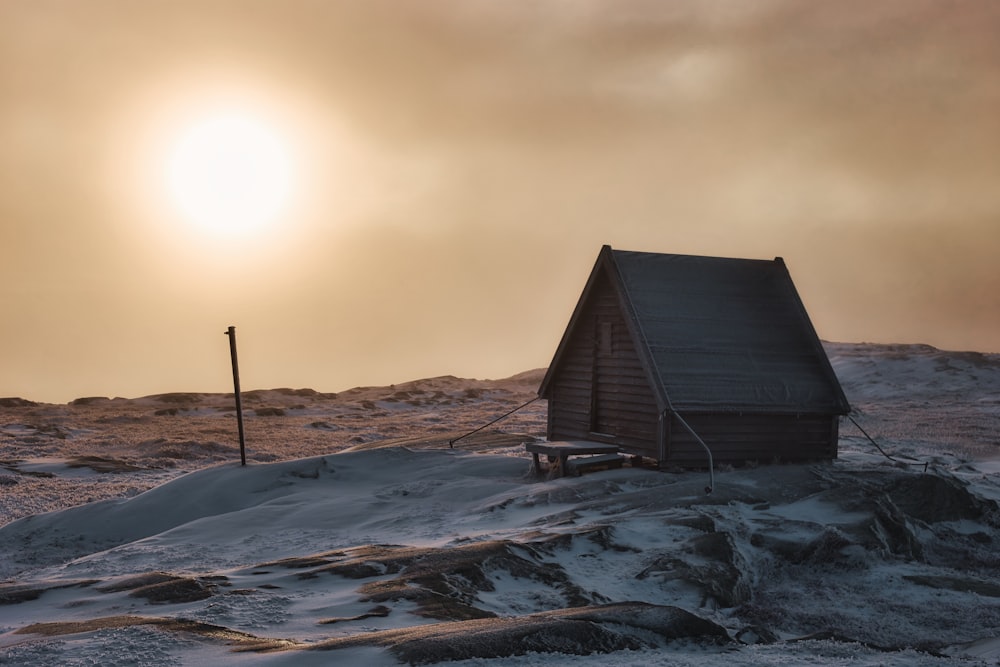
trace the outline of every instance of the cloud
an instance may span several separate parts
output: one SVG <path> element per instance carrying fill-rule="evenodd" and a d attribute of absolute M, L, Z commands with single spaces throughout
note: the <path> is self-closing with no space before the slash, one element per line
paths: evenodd
<path fill-rule="evenodd" d="M 11 309 L 34 313 L 18 334 L 2 333 L 4 349 L 23 350 L 51 320 L 24 304 L 42 301 L 53 314 L 73 303 L 74 288 L 107 295 L 101 316 L 172 321 L 162 343 L 224 314 L 270 330 L 275 350 L 290 328 L 308 324 L 307 349 L 352 350 L 332 363 L 350 366 L 358 385 L 375 366 L 407 377 L 434 371 L 500 374 L 545 364 L 600 244 L 667 252 L 786 258 L 825 336 L 857 339 L 919 341 L 997 350 L 995 257 L 1000 250 L 1000 166 L 999 4 L 968 1 L 894 0 L 871 3 L 597 1 L 494 2 L 485 0 L 336 2 L 54 0 L 0 3 L 0 215 L 0 277 Z M 145 140 L 138 110 L 168 110 L 178 96 L 240 89 L 280 101 L 305 139 L 313 169 L 310 208 L 295 225 L 303 234 L 273 244 L 273 256 L 232 253 L 223 271 L 170 228 L 167 241 L 144 230 L 148 210 L 128 206 L 139 167 L 127 151 Z M 234 303 L 216 287 L 228 278 L 245 287 Z M 128 347 L 108 325 L 108 349 Z"/>

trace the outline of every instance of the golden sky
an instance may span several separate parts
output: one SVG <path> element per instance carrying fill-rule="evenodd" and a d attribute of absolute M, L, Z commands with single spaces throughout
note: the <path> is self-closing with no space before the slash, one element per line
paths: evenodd
<path fill-rule="evenodd" d="M 923 342 L 947 349 L 1000 350 L 1000 2 L 897 0 L 807 3 L 790 0 L 546 0 L 501 3 L 493 0 L 142 0 L 0 0 L 0 395 L 55 402 L 93 395 L 132 397 L 168 391 L 231 390 L 226 326 L 237 326 L 243 388 L 306 387 L 327 391 L 441 375 L 500 377 L 548 364 L 602 243 L 622 249 L 757 258 L 784 257 L 821 338 L 840 341 Z M 199 192 L 213 137 L 232 134 L 238 159 L 222 163 L 240 206 L 220 228 Z"/>

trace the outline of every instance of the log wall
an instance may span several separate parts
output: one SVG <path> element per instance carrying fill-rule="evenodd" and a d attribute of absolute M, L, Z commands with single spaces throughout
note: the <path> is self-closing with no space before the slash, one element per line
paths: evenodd
<path fill-rule="evenodd" d="M 711 450 L 715 463 L 726 463 L 740 465 L 750 462 L 804 462 L 836 458 L 840 419 L 834 415 L 782 415 L 692 414 L 683 416 Z M 667 457 L 660 465 L 675 465 L 683 467 L 707 467 L 707 458 L 703 448 L 674 417 L 671 421 Z"/>
<path fill-rule="evenodd" d="M 609 280 L 602 275 L 594 285 L 589 299 L 574 328 L 551 385 L 548 436 L 550 440 L 593 440 L 617 444 L 628 451 L 656 458 L 658 414 L 657 404 Z"/>
<path fill-rule="evenodd" d="M 553 441 L 566 440 L 587 440 L 617 444 L 624 452 L 658 460 L 661 466 L 706 467 L 707 458 L 703 448 L 673 416 L 664 422 L 662 436 L 666 453 L 660 450 L 660 413 L 651 384 L 630 334 L 616 294 L 608 276 L 602 273 L 594 282 L 583 308 L 574 324 L 549 385 L 548 440 Z M 714 462 L 740 465 L 750 462 L 792 462 L 836 459 L 839 422 L 837 415 L 793 415 L 714 413 L 683 413 L 684 418 L 712 450 Z"/>

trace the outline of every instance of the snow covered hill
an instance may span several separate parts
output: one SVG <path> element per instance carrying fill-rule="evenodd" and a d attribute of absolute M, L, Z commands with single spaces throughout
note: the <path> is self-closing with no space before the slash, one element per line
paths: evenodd
<path fill-rule="evenodd" d="M 449 448 L 448 439 L 530 398 L 533 383 L 522 378 L 488 383 L 447 378 L 327 395 L 300 389 L 258 393 L 263 415 L 252 417 L 249 431 L 258 435 L 250 465 L 240 468 L 220 431 L 233 425 L 223 397 L 186 395 L 91 401 L 75 406 L 11 405 L 0 409 L 3 454 L 0 491 L 16 519 L 0 528 L 0 663 L 14 665 L 336 664 L 577 665 L 891 665 L 997 664 L 1000 654 L 1000 443 L 1000 361 L 996 356 L 947 353 L 923 347 L 831 344 L 828 350 L 861 425 L 876 437 L 891 461 L 845 422 L 839 460 L 827 465 L 769 465 L 716 471 L 716 492 L 704 495 L 705 471 L 670 473 L 631 467 L 554 480 L 536 476 L 519 442 L 541 434 L 544 406 Z M 38 515 L 17 511 L 35 491 L 64 508 Z M 295 457 L 297 434 L 328 450 Z M 81 505 L 80 490 L 100 497 Z"/>

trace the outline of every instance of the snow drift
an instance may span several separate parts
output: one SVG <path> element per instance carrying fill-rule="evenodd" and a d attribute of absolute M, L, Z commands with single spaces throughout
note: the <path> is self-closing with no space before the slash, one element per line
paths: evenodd
<path fill-rule="evenodd" d="M 534 476 L 519 441 L 538 434 L 542 411 L 449 450 L 450 424 L 432 420 L 462 413 L 465 424 L 480 421 L 529 395 L 531 383 L 483 383 L 435 378 L 433 387 L 371 388 L 338 397 L 289 391 L 266 394 L 266 402 L 285 411 L 283 417 L 267 411 L 250 427 L 342 439 L 329 453 L 279 460 L 261 446 L 248 467 L 214 461 L 209 447 L 167 468 L 127 455 L 121 434 L 131 433 L 139 444 L 173 438 L 167 423 L 205 430 L 228 424 L 210 395 L 171 404 L 196 406 L 190 414 L 151 416 L 163 400 L 106 401 L 77 406 L 86 419 L 63 407 L 13 404 L 2 412 L 7 491 L 78 488 L 88 480 L 111 479 L 134 490 L 65 509 L 21 517 L 0 528 L 0 655 L 4 663 L 211 664 L 428 664 L 453 660 L 458 665 L 786 664 L 806 659 L 815 664 L 935 665 L 968 659 L 995 660 L 1000 650 L 1000 481 L 995 463 L 1000 412 L 1000 364 L 995 357 L 951 355 L 934 349 L 832 345 L 832 359 L 862 422 L 879 437 L 891 461 L 845 424 L 839 460 L 828 464 L 760 466 L 716 471 L 716 493 L 704 495 L 705 471 L 670 473 L 631 467 L 551 480 Z M 134 468 L 102 473 L 67 466 L 65 461 L 85 453 L 128 462 Z M 63 438 L 43 435 L 56 416 Z M 924 424 L 926 409 L 949 420 Z M 934 382 L 948 390 L 935 395 L 923 385 Z M 350 443 L 358 432 L 380 435 Z"/>

